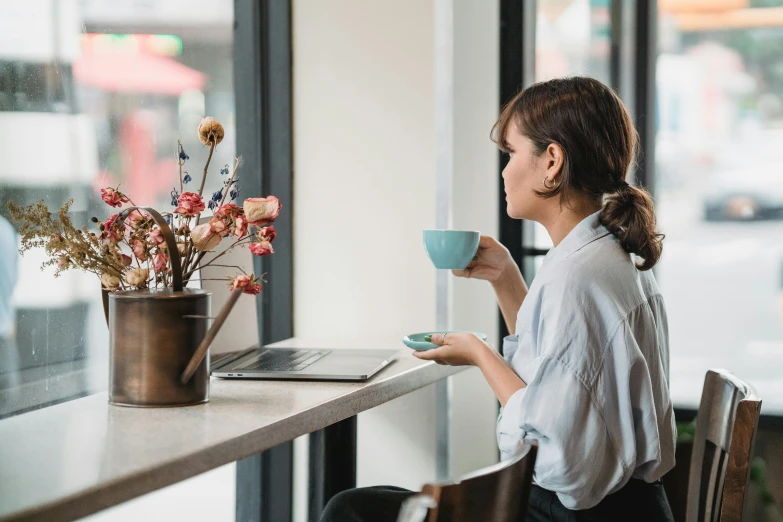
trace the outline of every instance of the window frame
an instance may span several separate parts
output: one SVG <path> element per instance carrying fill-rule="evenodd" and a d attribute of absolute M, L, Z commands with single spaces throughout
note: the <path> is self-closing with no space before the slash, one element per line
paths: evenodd
<path fill-rule="evenodd" d="M 291 0 L 234 0 L 234 77 L 237 150 L 242 152 L 243 166 L 239 173 L 244 197 L 275 195 L 282 201 L 284 208 L 274 225 L 279 234 L 275 242 L 275 256 L 254 257 L 255 274 L 265 274 L 269 283 L 256 298 L 259 338 L 262 345 L 293 337 L 293 263 L 292 218 L 293 198 L 292 135 L 292 77 Z M 293 513 L 293 442 L 286 442 L 276 447 L 236 462 L 236 519 L 251 522 L 291 521 Z"/>

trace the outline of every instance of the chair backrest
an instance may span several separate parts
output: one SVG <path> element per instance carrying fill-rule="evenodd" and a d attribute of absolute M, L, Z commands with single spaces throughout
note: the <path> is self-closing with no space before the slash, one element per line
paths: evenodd
<path fill-rule="evenodd" d="M 708 370 L 696 422 L 696 432 L 693 444 L 689 477 L 686 522 L 741 522 L 748 485 L 751 459 L 761 404 L 761 400 L 756 396 L 751 387 L 726 370 Z"/>
<path fill-rule="evenodd" d="M 403 507 L 398 518 L 398 522 L 472 522 L 478 521 L 493 522 L 524 522 L 529 497 L 537 449 L 535 443 L 520 444 L 514 456 L 510 459 L 461 477 L 453 481 L 424 485 L 421 493 L 408 500 Z"/>

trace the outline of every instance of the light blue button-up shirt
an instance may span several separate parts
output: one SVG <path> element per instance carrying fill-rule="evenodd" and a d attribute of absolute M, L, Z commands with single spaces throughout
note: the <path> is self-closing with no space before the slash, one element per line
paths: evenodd
<path fill-rule="evenodd" d="M 631 477 L 653 482 L 673 468 L 676 431 L 668 381 L 669 369 L 668 329 L 664 303 L 652 272 L 636 270 L 632 256 L 623 251 L 615 237 L 599 223 L 597 212 L 577 225 L 559 245 L 548 253 L 526 296 L 517 316 L 516 334 L 504 340 L 504 358 L 528 386 L 511 395 L 497 422 L 497 440 L 504 459 L 511 455 L 520 439 L 536 439 L 539 447 L 533 480 L 541 487 L 555 492 L 563 505 L 571 509 L 588 509 L 625 485 Z"/>

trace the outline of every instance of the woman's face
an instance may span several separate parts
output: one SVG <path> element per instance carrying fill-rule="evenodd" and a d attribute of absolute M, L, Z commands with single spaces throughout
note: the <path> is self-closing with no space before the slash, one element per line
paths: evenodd
<path fill-rule="evenodd" d="M 536 155 L 532 141 L 520 133 L 516 124 L 511 124 L 508 130 L 506 141 L 510 149 L 509 153 L 510 159 L 502 174 L 507 203 L 507 213 L 511 218 L 532 220 L 541 222 L 551 209 L 557 206 L 556 198 L 546 199 L 535 195 L 534 190 L 545 191 L 543 180 L 547 176 L 547 185 L 551 187 L 555 183 L 559 182 L 559 172 L 562 166 L 562 151 L 558 144 L 551 144 L 541 155 Z"/>

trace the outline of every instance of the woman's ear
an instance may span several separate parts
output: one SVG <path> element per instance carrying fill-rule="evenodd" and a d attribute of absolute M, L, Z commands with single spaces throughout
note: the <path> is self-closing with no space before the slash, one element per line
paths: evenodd
<path fill-rule="evenodd" d="M 558 176 L 560 175 L 564 162 L 564 156 L 562 147 L 556 143 L 550 143 L 548 146 L 544 154 L 546 162 L 545 165 L 546 167 L 547 177 L 554 182 L 559 182 Z"/>

